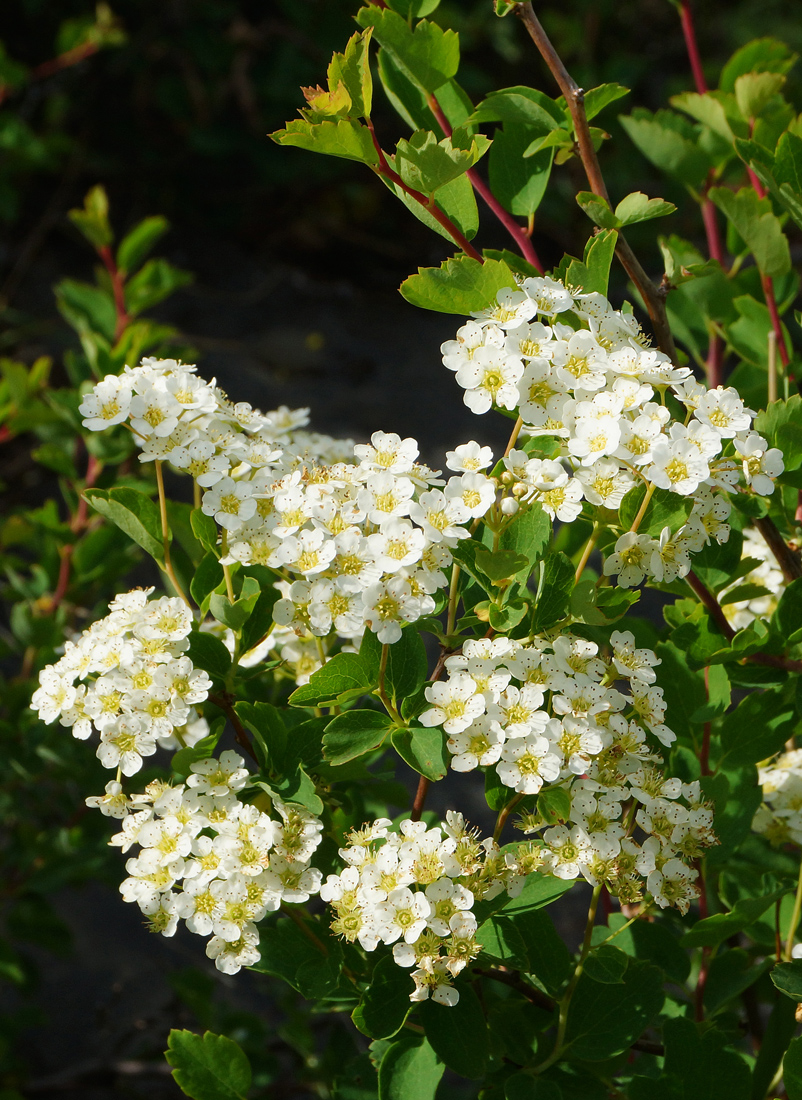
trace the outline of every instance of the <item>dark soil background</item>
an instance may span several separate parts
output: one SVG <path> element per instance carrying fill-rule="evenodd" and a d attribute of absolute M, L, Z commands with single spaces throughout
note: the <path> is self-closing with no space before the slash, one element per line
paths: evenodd
<path fill-rule="evenodd" d="M 64 384 L 58 361 L 73 339 L 56 312 L 51 286 L 62 276 L 91 277 L 91 256 L 65 216 L 96 182 L 107 187 L 114 224 L 121 233 L 147 214 L 165 214 L 173 227 L 156 252 L 194 273 L 195 280 L 154 313 L 181 330 L 206 376 L 215 375 L 232 397 L 261 407 L 310 406 L 316 429 L 362 441 L 377 428 L 416 436 L 426 459 L 437 466 L 446 449 L 474 437 L 497 448 L 509 434 L 506 420 L 470 415 L 438 354 L 439 344 L 454 334 L 456 318 L 417 311 L 400 297 L 396 287 L 419 265 L 438 264 L 449 252 L 361 167 L 275 146 L 265 135 L 293 117 L 301 99 L 297 86 L 321 82 L 329 56 L 353 33 L 356 4 L 339 0 L 115 0 L 127 41 L 7 98 L 2 107 L 46 138 L 46 155 L 33 160 L 15 147 L 0 148 L 0 351 L 29 363 L 42 353 L 55 357 L 57 384 Z M 115 893 L 122 869 L 116 852 L 96 882 L 56 892 L 52 904 L 70 935 L 63 953 L 31 951 L 40 976 L 31 995 L 2 994 L 8 1037 L 0 1048 L 0 1100 L 180 1096 L 160 1053 L 170 1026 L 213 1027 L 267 1053 L 260 1072 L 271 1096 L 310 1095 L 286 1053 L 288 1036 L 301 1049 L 292 998 L 258 975 L 221 976 L 204 957 L 201 938 L 180 932 L 172 941 L 147 935 L 137 911 Z M 657 106 L 691 84 L 676 11 L 666 0 L 551 0 L 535 6 L 574 75 L 586 87 L 617 80 L 634 90 L 618 107 Z M 460 78 L 475 101 L 492 87 L 532 84 L 554 95 L 550 80 L 514 18 L 495 20 L 489 2 L 447 3 L 439 9 L 445 22 L 461 31 L 464 60 Z M 737 46 L 766 32 L 802 45 L 802 27 L 786 0 L 708 0 L 699 6 L 697 33 L 713 87 L 721 64 Z M 32 67 L 53 56 L 60 23 L 93 11 L 85 0 L 6 0 L 0 11 L 0 36 L 8 55 Z M 580 253 L 589 229 L 571 196 L 581 183 L 576 164 L 557 170 L 536 224 L 535 243 L 548 267 L 567 250 Z M 614 140 L 601 154 L 612 195 L 638 190 L 677 198 L 626 141 L 611 110 L 604 118 Z M 44 499 L 55 492 L 54 481 L 29 458 L 31 440 L 17 439 L 0 454 L 6 509 Z M 404 132 L 378 89 L 375 126 L 387 146 Z M 561 932 L 575 945 L 582 904 L 561 904 Z M 477 241 L 483 247 L 505 247 L 503 231 L 486 216 Z M 659 257 L 652 242 L 642 254 L 648 268 L 659 271 Z M 620 301 L 626 287 L 618 274 L 611 294 Z M 448 807 L 453 792 L 445 788 L 433 802 Z M 672 224 L 671 231 L 693 236 L 697 227 Z M 465 809 L 465 782 L 452 796 Z"/>

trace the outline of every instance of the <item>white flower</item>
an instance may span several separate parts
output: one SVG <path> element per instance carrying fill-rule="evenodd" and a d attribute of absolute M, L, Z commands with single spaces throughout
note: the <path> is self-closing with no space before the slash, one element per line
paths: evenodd
<path fill-rule="evenodd" d="M 622 587 L 637 587 L 648 574 L 654 542 L 649 536 L 628 531 L 618 539 L 615 545 L 615 552 L 605 560 L 603 570 L 605 576 L 618 575 L 618 584 Z"/>
<path fill-rule="evenodd" d="M 425 697 L 433 706 L 418 718 L 422 725 L 429 726 L 442 725 L 445 732 L 451 735 L 460 733 L 468 728 L 474 720 L 485 712 L 486 705 L 484 696 L 477 691 L 477 685 L 471 676 L 463 672 L 451 676 L 448 681 L 430 684 L 425 689 Z"/>
<path fill-rule="evenodd" d="M 751 432 L 745 440 L 735 439 L 734 446 L 741 456 L 746 483 L 756 493 L 763 496 L 771 495 L 774 490 L 774 481 L 784 470 L 782 452 L 776 448 L 767 449 L 767 441 L 757 433 Z"/>
<path fill-rule="evenodd" d="M 368 467 L 396 474 L 406 473 L 412 470 L 419 453 L 416 441 L 412 438 L 401 439 L 397 434 L 378 431 L 371 436 L 371 445 L 355 445 L 354 454 Z"/>
<path fill-rule="evenodd" d="M 480 324 L 490 324 L 495 325 L 505 330 L 513 329 L 530 319 L 537 312 L 537 305 L 526 292 L 504 288 L 498 292 L 496 305 L 484 310 L 471 314 Z"/>
<path fill-rule="evenodd" d="M 223 796 L 232 791 L 239 791 L 246 785 L 249 775 L 248 771 L 244 766 L 244 759 L 232 750 L 226 750 L 217 758 L 210 758 L 192 763 L 190 767 L 191 774 L 187 779 L 187 785 L 202 793 Z"/>
<path fill-rule="evenodd" d="M 113 425 L 121 423 L 127 419 L 132 399 L 132 392 L 126 378 L 108 374 L 101 382 L 97 383 L 91 393 L 85 394 L 78 410 L 84 418 L 83 426 L 92 431 L 100 431 Z"/>
<path fill-rule="evenodd" d="M 171 393 L 159 385 L 152 385 L 132 397 L 130 406 L 131 426 L 139 435 L 147 437 L 153 434 L 159 437 L 169 436 L 176 428 L 183 408 Z"/>
<path fill-rule="evenodd" d="M 493 453 L 490 447 L 480 445 L 474 441 L 457 446 L 455 450 L 446 452 L 446 465 L 448 469 L 457 472 L 465 472 L 470 473 L 482 471 L 492 463 Z"/>
<path fill-rule="evenodd" d="M 516 408 L 519 397 L 517 385 L 523 373 L 522 360 L 511 356 L 499 348 L 485 346 L 476 350 L 471 360 L 463 364 L 457 372 L 456 380 L 466 391 L 463 397 L 464 403 L 476 414 L 484 414 L 494 405 L 509 409 Z"/>
<path fill-rule="evenodd" d="M 585 498 L 592 504 L 614 510 L 618 509 L 624 496 L 634 484 L 634 478 L 614 460 L 602 459 L 589 466 L 585 466 L 576 471 L 575 477 L 582 486 Z"/>
<path fill-rule="evenodd" d="M 551 751 L 552 746 L 546 738 L 535 733 L 506 742 L 502 750 L 501 759 L 496 766 L 496 771 L 504 784 L 517 792 L 527 794 L 537 794 L 545 782 L 551 782 L 557 779 L 560 773 L 560 757 Z"/>
<path fill-rule="evenodd" d="M 445 490 L 445 497 L 460 501 L 471 518 L 478 518 L 484 515 L 495 501 L 496 493 L 496 484 L 481 472 L 473 472 L 450 478 Z"/>
<path fill-rule="evenodd" d="M 213 516 L 218 525 L 229 531 L 236 531 L 256 513 L 257 501 L 253 494 L 253 484 L 246 481 L 235 481 L 230 477 L 223 477 L 203 494 L 202 509 L 205 515 Z"/>
<path fill-rule="evenodd" d="M 432 905 L 424 893 L 412 891 L 405 886 L 391 892 L 385 902 L 378 906 L 377 912 L 381 923 L 381 940 L 386 943 L 392 943 L 402 936 L 407 944 L 414 944 L 425 928 L 432 911 Z"/>
<path fill-rule="evenodd" d="M 571 294 L 564 284 L 549 277 L 530 277 L 524 280 L 523 287 L 525 293 L 531 297 L 536 304 L 539 312 L 544 314 L 551 315 L 571 309 L 573 305 L 573 299 Z"/>
<path fill-rule="evenodd" d="M 421 526 L 427 538 L 436 544 L 441 542 L 448 546 L 454 546 L 458 540 L 469 536 L 469 532 L 461 525 L 470 518 L 470 513 L 464 503 L 459 499 L 447 497 L 441 490 L 434 489 L 421 494 L 418 501 L 410 506 L 410 518 Z"/>
<path fill-rule="evenodd" d="M 131 776 L 140 770 L 143 764 L 143 757 L 153 755 L 156 751 L 156 743 L 154 737 L 148 732 L 142 719 L 135 715 L 124 715 L 101 732 L 101 743 L 98 747 L 96 755 L 105 768 L 120 768 L 124 776 Z"/>
<path fill-rule="evenodd" d="M 710 471 L 707 461 L 694 444 L 687 440 L 676 440 L 670 442 L 662 441 L 654 445 L 652 453 L 652 464 L 646 471 L 646 476 L 660 488 L 672 491 L 684 496 L 692 494 L 709 475 Z"/>
<path fill-rule="evenodd" d="M 451 766 L 453 770 L 463 772 L 473 770 L 479 766 L 488 766 L 495 763 L 499 760 L 505 739 L 503 731 L 499 723 L 490 719 L 482 714 L 472 721 L 470 725 L 461 732 L 451 734 L 446 745 L 452 754 Z"/>
<path fill-rule="evenodd" d="M 401 637 L 401 621 L 411 622 L 434 610 L 434 601 L 428 596 L 414 596 L 409 581 L 402 576 L 394 576 L 388 580 L 369 587 L 363 594 L 365 624 L 375 633 L 382 644 L 392 644 Z"/>
<path fill-rule="evenodd" d="M 709 391 L 699 399 L 693 415 L 702 422 L 707 424 L 723 438 L 733 438 L 738 432 L 747 431 L 755 414 L 750 410 L 745 408 L 742 400 L 735 389 L 719 387 Z"/>
<path fill-rule="evenodd" d="M 662 867 L 651 872 L 647 878 L 647 887 L 659 907 L 664 908 L 670 905 L 676 906 L 683 915 L 687 913 L 691 903 L 698 896 L 699 890 L 695 883 L 699 873 L 678 859 L 671 858 Z"/>

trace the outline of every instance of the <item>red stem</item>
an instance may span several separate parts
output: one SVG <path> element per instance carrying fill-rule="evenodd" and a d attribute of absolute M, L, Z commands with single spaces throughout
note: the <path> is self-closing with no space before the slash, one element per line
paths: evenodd
<path fill-rule="evenodd" d="M 124 281 L 114 259 L 110 246 L 105 245 L 98 248 L 98 253 L 108 271 L 112 284 L 116 314 L 116 322 L 114 338 L 115 342 L 119 339 L 123 332 L 130 322 L 125 306 Z"/>
<path fill-rule="evenodd" d="M 390 167 L 387 158 L 378 141 L 371 120 L 366 120 L 379 160 L 378 174 L 385 177 L 398 186 L 407 194 L 418 202 L 446 231 L 460 248 L 470 257 L 482 263 L 483 258 L 460 231 L 429 197 L 405 184 L 401 177 Z"/>
<path fill-rule="evenodd" d="M 703 95 L 708 91 L 696 38 L 694 23 L 689 0 L 681 0 L 680 9 L 681 25 L 691 68 L 697 92 Z"/>
<path fill-rule="evenodd" d="M 41 79 L 74 65 L 97 52 L 99 47 L 97 43 L 89 42 L 74 48 L 48 61 L 42 63 L 31 70 L 31 76 L 35 79 Z"/>
<path fill-rule="evenodd" d="M 75 542 L 64 545 L 61 551 L 61 558 L 57 583 L 50 601 L 48 612 L 52 615 L 61 604 L 69 588 L 72 555 L 75 547 Z M 76 511 L 70 520 L 70 529 L 75 535 L 79 535 L 87 525 L 88 505 L 81 493 Z M 90 454 L 88 458 L 84 489 L 92 488 L 100 471 L 101 467 L 94 455 Z"/>
<path fill-rule="evenodd" d="M 778 311 L 772 277 L 761 274 L 760 279 L 766 303 L 777 340 L 777 347 L 783 367 L 787 370 L 790 363 L 790 356 L 785 341 L 781 322 Z"/>
<path fill-rule="evenodd" d="M 527 232 L 501 205 L 493 194 L 490 188 L 475 169 L 469 169 L 466 174 L 474 189 L 506 229 L 523 256 L 541 275 L 545 272 Z M 451 137 L 452 129 L 436 97 L 430 94 L 427 98 L 428 105 L 446 137 Z"/>

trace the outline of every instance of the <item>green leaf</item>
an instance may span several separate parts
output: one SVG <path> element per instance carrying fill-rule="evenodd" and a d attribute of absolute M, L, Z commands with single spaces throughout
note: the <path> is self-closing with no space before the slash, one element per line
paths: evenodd
<path fill-rule="evenodd" d="M 658 536 L 666 525 L 674 531 L 684 524 L 690 509 L 688 500 L 683 498 L 672 492 L 658 488 L 654 492 L 646 508 L 639 527 L 640 533 Z M 629 530 L 642 505 L 647 488 L 640 482 L 624 496 L 619 509 L 619 520 L 623 530 Z"/>
<path fill-rule="evenodd" d="M 802 641 L 802 579 L 798 578 L 790 582 L 786 587 L 772 617 L 772 626 L 784 640 L 787 645 L 792 645 Z"/>
<path fill-rule="evenodd" d="M 658 921 L 651 922 L 639 919 L 626 928 L 627 920 L 622 913 L 612 913 L 609 919 L 609 929 L 599 925 L 595 931 L 594 942 L 598 943 L 612 933 L 616 933 L 615 944 L 619 950 L 642 961 L 650 962 L 662 969 L 667 977 L 680 984 L 684 983 L 690 971 L 690 959 L 688 954 L 680 945 L 678 938 L 664 925 Z"/>
<path fill-rule="evenodd" d="M 502 532 L 499 542 L 499 549 L 516 553 L 526 558 L 529 564 L 518 573 L 515 579 L 520 583 L 525 583 L 532 569 L 542 557 L 551 537 L 552 526 L 548 516 L 537 502 L 517 514 L 512 524 Z"/>
<path fill-rule="evenodd" d="M 491 145 L 490 140 L 483 136 L 472 134 L 465 127 L 455 129 L 450 136 L 439 140 L 432 131 L 418 130 L 408 140 L 402 139 L 397 142 L 395 162 L 396 170 L 407 185 L 426 194 L 430 194 L 474 166 Z"/>
<path fill-rule="evenodd" d="M 773 968 L 770 975 L 773 983 L 779 990 L 797 1002 L 802 1001 L 802 960 L 794 959 L 788 962 L 780 963 Z"/>
<path fill-rule="evenodd" d="M 586 118 L 590 121 L 607 106 L 630 93 L 630 89 L 616 83 L 607 83 L 591 89 L 584 93 L 584 105 Z"/>
<path fill-rule="evenodd" d="M 376 683 L 357 654 L 338 653 L 312 675 L 308 683 L 296 689 L 289 698 L 290 705 L 303 707 L 316 706 L 329 706 L 370 693 L 374 689 Z"/>
<path fill-rule="evenodd" d="M 54 442 L 45 443 L 31 451 L 31 457 L 38 463 L 54 471 L 61 476 L 72 479 L 77 479 L 79 475 L 72 458 L 63 445 Z"/>
<path fill-rule="evenodd" d="M 109 245 L 113 239 L 113 233 L 109 224 L 108 215 L 108 201 L 106 192 L 102 185 L 96 185 L 85 196 L 83 209 L 72 209 L 67 213 L 70 220 L 96 250 Z"/>
<path fill-rule="evenodd" d="M 470 240 L 475 236 L 479 225 L 479 215 L 473 188 L 467 176 L 463 175 L 450 181 L 438 189 L 434 200 L 437 208 Z M 407 193 L 402 187 L 382 175 L 382 181 L 420 222 L 452 244 L 453 236 L 449 230 L 435 219 L 428 207 Z"/>
<path fill-rule="evenodd" d="M 628 956 L 620 949 L 611 944 L 602 944 L 588 955 L 585 961 L 583 972 L 593 980 L 602 984 L 615 985 L 622 983 L 628 964 Z"/>
<path fill-rule="evenodd" d="M 282 978 L 307 999 L 319 1000 L 336 991 L 342 967 L 342 950 L 339 943 L 320 920 L 304 918 L 304 922 L 308 929 L 323 945 L 323 952 L 290 919 L 282 918 L 267 930 L 260 940 L 260 961 L 252 966 L 255 970 Z"/>
<path fill-rule="evenodd" d="M 747 137 L 748 126 L 741 118 L 734 95 L 730 95 L 716 91 L 706 93 L 688 92 L 669 97 L 671 105 L 684 112 L 707 127 L 727 145 L 732 145 L 736 137 Z"/>
<path fill-rule="evenodd" d="M 661 110 L 653 114 L 644 108 L 637 108 L 628 116 L 619 117 L 621 124 L 632 142 L 647 159 L 662 171 L 688 185 L 697 187 L 702 184 L 709 170 L 713 166 L 711 158 L 699 142 L 699 129 L 680 116 L 669 110 Z"/>
<path fill-rule="evenodd" d="M 183 1092 L 195 1100 L 244 1100 L 251 1084 L 251 1070 L 247 1057 L 237 1043 L 227 1037 L 207 1031 L 202 1037 L 189 1031 L 172 1029 L 169 1036 L 166 1059 L 173 1068 L 172 1076 Z"/>
<path fill-rule="evenodd" d="M 762 274 L 773 278 L 786 274 L 791 268 L 789 245 L 779 220 L 773 212 L 769 198 L 760 199 L 750 185 L 735 192 L 719 187 L 710 189 L 708 195 L 711 200 L 729 219 L 753 256 Z"/>
<path fill-rule="evenodd" d="M 326 121 L 314 123 L 301 119 L 296 119 L 287 123 L 284 129 L 276 131 L 268 136 L 281 145 L 293 146 L 314 152 L 356 161 L 371 165 L 378 165 L 379 157 L 367 127 L 353 120 Z"/>
<path fill-rule="evenodd" d="M 620 984 L 614 986 L 602 984 L 583 973 L 578 982 L 569 1013 L 566 1034 L 566 1044 L 570 1045 L 572 1057 L 589 1061 L 602 1061 L 628 1049 L 660 1011 L 664 998 L 661 973 L 656 967 L 630 959 L 627 969 Z"/>
<path fill-rule="evenodd" d="M 735 142 L 738 154 L 777 201 L 786 208 L 798 226 L 802 226 L 802 195 L 799 178 L 800 162 L 800 139 L 796 135 L 786 132 L 780 139 L 774 156 L 763 146 L 754 141 L 739 139 Z"/>
<path fill-rule="evenodd" d="M 516 86 L 492 91 L 476 108 L 470 118 L 471 123 L 498 121 L 526 128 L 529 132 L 530 142 L 533 135 L 543 135 L 566 125 L 566 112 L 557 102 L 538 90 L 524 86 Z"/>
<path fill-rule="evenodd" d="M 702 1033 L 691 1019 L 677 1017 L 666 1021 L 662 1028 L 666 1050 L 664 1069 L 667 1075 L 674 1075 L 681 1081 L 683 1100 L 750 1100 L 750 1074 L 746 1061 L 737 1053 L 726 1049 L 727 1037 L 712 1027 Z"/>
<path fill-rule="evenodd" d="M 459 36 L 454 30 L 444 30 L 438 25 L 425 20 L 418 22 L 413 30 L 401 16 L 388 8 L 382 9 L 374 5 L 370 5 L 357 12 L 356 20 L 364 28 L 373 27 L 375 38 L 393 57 L 402 70 L 427 93 L 433 93 L 457 73 L 459 65 Z"/>
<path fill-rule="evenodd" d="M 63 279 L 55 287 L 56 300 L 59 311 L 68 323 L 82 336 L 86 334 L 97 334 L 110 343 L 114 337 L 117 321 L 117 314 L 112 296 L 104 289 L 70 279 Z"/>
<path fill-rule="evenodd" d="M 388 955 L 379 960 L 372 973 L 369 986 L 362 995 L 360 1002 L 351 1014 L 352 1021 L 362 1033 L 374 1039 L 384 1039 L 392 1037 L 401 1029 L 412 1007 L 409 994 L 415 989 L 409 971 L 398 966 L 392 956 Z"/>
<path fill-rule="evenodd" d="M 550 176 L 554 153 L 553 148 L 545 149 L 526 160 L 522 155 L 531 142 L 531 131 L 514 123 L 507 123 L 503 128 L 496 131 L 488 159 L 490 187 L 494 195 L 506 210 L 516 216 L 528 217 L 538 209 L 546 190 Z"/>
<path fill-rule="evenodd" d="M 430 727 L 412 726 L 408 728 L 395 730 L 392 734 L 392 745 L 406 763 L 420 774 L 433 781 L 437 781 L 445 777 L 447 773 L 450 756 L 446 748 L 446 734 L 438 727 Z"/>
<path fill-rule="evenodd" d="M 213 617 L 236 633 L 240 631 L 252 613 L 261 593 L 258 581 L 252 577 L 244 577 L 240 596 L 232 602 L 227 596 L 214 592 L 209 598 L 209 610 Z"/>
<path fill-rule="evenodd" d="M 151 216 L 141 221 L 123 238 L 118 247 L 116 260 L 119 270 L 124 274 L 131 272 L 141 263 L 156 243 L 169 229 L 169 222 L 163 216 Z"/>
<path fill-rule="evenodd" d="M 475 553 L 475 564 L 495 584 L 504 581 L 508 581 L 524 570 L 529 571 L 529 559 L 524 555 L 508 550 L 501 550 L 491 551 L 481 546 Z"/>
<path fill-rule="evenodd" d="M 767 1096 L 769 1087 L 796 1031 L 795 1004 L 786 997 L 775 997 L 775 1002 L 771 1010 L 754 1067 L 751 1100 L 763 1100 Z M 786 1064 L 786 1090 L 792 1100 L 802 1100 L 802 1066 L 799 1071 L 799 1089 L 795 1094 L 791 1092 L 791 1077 L 794 1073 L 789 1074 Z"/>
<path fill-rule="evenodd" d="M 796 715 L 793 702 L 786 701 L 781 690 L 753 691 L 723 719 L 720 734 L 722 752 L 720 765 L 726 761 L 729 767 L 759 762 L 780 751 L 796 725 Z"/>
<path fill-rule="evenodd" d="M 802 1100 L 802 1037 L 793 1038 L 783 1060 L 783 1083 L 789 1100 Z"/>
<path fill-rule="evenodd" d="M 567 615 L 572 591 L 574 587 L 575 571 L 573 564 L 561 551 L 550 553 L 543 561 L 532 628 L 532 633 L 540 633 L 558 623 Z"/>
<path fill-rule="evenodd" d="M 674 213 L 677 209 L 674 204 L 659 198 L 649 198 L 642 192 L 635 192 L 628 195 L 616 206 L 615 217 L 619 226 L 626 226 Z"/>
<path fill-rule="evenodd" d="M 135 542 L 149 553 L 158 562 L 163 562 L 163 546 L 161 520 L 158 505 L 143 493 L 137 490 L 122 487 L 108 490 L 90 488 L 84 491 L 84 497 L 95 510 L 115 524 Z"/>
<path fill-rule="evenodd" d="M 745 898 L 738 900 L 730 912 L 717 914 L 697 922 L 692 929 L 683 936 L 682 945 L 687 948 L 703 946 L 715 947 L 736 934 L 749 928 L 774 902 L 789 892 L 790 887 L 785 886 L 773 890 L 757 898 Z"/>
<path fill-rule="evenodd" d="M 368 30 L 362 33 L 356 33 L 350 38 L 343 54 L 334 53 L 328 68 L 328 80 L 330 89 L 335 89 L 339 83 L 344 86 L 351 100 L 352 113 L 354 117 L 370 118 L 372 103 L 372 81 L 369 62 L 369 46 L 372 32 Z"/>
<path fill-rule="evenodd" d="M 270 704 L 263 702 L 252 703 L 245 701 L 240 701 L 234 704 L 235 712 L 254 737 L 254 746 L 262 767 L 290 776 L 297 767 L 298 761 L 293 753 L 293 760 L 288 760 L 288 736 L 281 712 Z"/>
<path fill-rule="evenodd" d="M 426 1040 L 418 1040 L 411 1037 L 405 1037 L 388 1047 L 379 1068 L 379 1089 L 378 1100 L 434 1100 L 438 1085 L 446 1067 Z M 446 1012 L 451 1010 L 440 1005 Z"/>
<path fill-rule="evenodd" d="M 772 958 L 764 959 L 755 966 L 753 958 L 742 948 L 735 948 L 718 952 L 711 962 L 704 990 L 704 1005 L 710 1015 L 717 1013 L 757 982 L 773 964 Z"/>
<path fill-rule="evenodd" d="M 735 81 L 734 90 L 737 103 L 742 115 L 747 122 L 756 119 L 774 96 L 780 92 L 786 81 L 784 75 L 778 73 L 760 72 L 751 72 L 740 75 Z"/>
<path fill-rule="evenodd" d="M 415 695 L 427 679 L 428 664 L 425 647 L 421 638 L 414 626 L 403 628 L 400 639 L 388 647 L 388 651 L 384 682 L 385 690 L 397 706 L 404 700 Z M 359 656 L 373 681 L 378 683 L 382 652 L 382 646 L 373 632 L 366 630 L 361 644 Z"/>
<path fill-rule="evenodd" d="M 231 666 L 231 657 L 228 649 L 222 641 L 212 633 L 197 631 L 193 631 L 189 637 L 189 649 L 185 652 L 195 666 L 207 672 L 213 679 L 224 680 Z"/>
<path fill-rule="evenodd" d="M 191 511 L 190 520 L 192 530 L 196 538 L 206 550 L 214 552 L 216 548 L 219 534 L 218 529 L 213 517 L 205 515 L 200 508 L 196 508 Z"/>
<path fill-rule="evenodd" d="M 570 816 L 571 804 L 570 793 L 560 786 L 542 789 L 537 798 L 537 810 L 539 815 L 550 825 L 565 823 Z"/>
<path fill-rule="evenodd" d="M 603 197 L 591 192 L 581 191 L 576 194 L 576 202 L 593 222 L 602 228 L 613 229 L 617 228 L 619 223 L 612 211 L 607 200 Z"/>
<path fill-rule="evenodd" d="M 426 1037 L 436 1055 L 451 1069 L 462 1077 L 479 1079 L 485 1076 L 489 1054 L 489 1038 L 484 1012 L 476 994 L 469 984 L 461 984 L 459 990 L 459 1001 L 452 1007 L 443 1006 L 431 1000 L 424 1001 L 420 1006 L 419 1017 L 426 1031 Z"/>
<path fill-rule="evenodd" d="M 572 286 L 580 287 L 585 293 L 596 292 L 607 295 L 610 269 L 615 252 L 618 235 L 616 230 L 603 230 L 589 239 L 585 247 L 583 261 L 575 259 L 569 264 L 566 275 L 566 281 Z"/>
<path fill-rule="evenodd" d="M 417 274 L 409 277 L 401 284 L 400 292 L 407 301 L 419 307 L 440 312 L 462 315 L 488 308 L 496 302 L 499 291 L 506 288 L 515 289 L 517 285 L 512 273 L 505 263 L 489 259 L 483 263 L 464 255 L 450 258 L 438 268 L 419 268 Z"/>
<path fill-rule="evenodd" d="M 190 594 L 197 604 L 199 608 L 203 608 L 204 603 L 211 594 L 224 581 L 224 573 L 217 557 L 213 552 L 208 551 L 197 567 L 190 583 Z"/>
<path fill-rule="evenodd" d="M 794 66 L 798 55 L 791 51 L 787 44 L 777 39 L 768 36 L 750 41 L 738 49 L 722 68 L 719 85 L 722 90 L 728 92 L 734 91 L 736 79 L 743 74 L 755 72 L 769 72 L 786 74 Z"/>
<path fill-rule="evenodd" d="M 701 724 L 723 716 L 729 708 L 732 698 L 731 684 L 726 669 L 723 665 L 712 665 L 707 671 L 707 701 L 692 713 L 691 720 L 694 724 Z"/>
<path fill-rule="evenodd" d="M 667 706 L 666 723 L 681 739 L 691 739 L 695 720 L 692 716 L 707 703 L 703 676 L 689 667 L 685 655 L 671 643 L 661 643 L 654 649 L 661 662 L 659 678 Z"/>
<path fill-rule="evenodd" d="M 341 764 L 366 754 L 382 744 L 391 730 L 395 728 L 393 723 L 386 713 L 369 710 L 350 710 L 337 716 L 327 725 L 323 740 L 323 756 L 333 765 Z"/>
<path fill-rule="evenodd" d="M 802 396 L 795 394 L 789 400 L 772 402 L 766 409 L 760 412 L 754 422 L 754 429 L 768 440 L 770 447 L 777 447 L 782 450 L 786 470 L 797 470 L 802 464 Z"/>
<path fill-rule="evenodd" d="M 135 316 L 157 304 L 181 287 L 193 281 L 191 273 L 182 270 L 170 264 L 164 259 L 151 259 L 134 275 L 127 282 L 125 288 L 125 300 L 127 312 L 131 316 Z"/>

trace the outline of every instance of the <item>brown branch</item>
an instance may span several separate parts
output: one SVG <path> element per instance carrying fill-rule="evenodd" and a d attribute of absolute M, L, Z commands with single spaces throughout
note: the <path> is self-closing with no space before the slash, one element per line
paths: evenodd
<path fill-rule="evenodd" d="M 708 610 L 712 618 L 727 641 L 731 642 L 737 633 L 727 619 L 723 609 L 714 595 L 694 572 L 690 570 L 685 579 L 700 601 Z M 797 660 L 780 655 L 757 653 L 746 656 L 744 659 L 750 663 L 779 668 L 788 671 L 798 673 L 802 672 L 802 660 Z"/>
<path fill-rule="evenodd" d="M 223 711 L 234 729 L 237 742 L 250 756 L 258 767 L 262 767 L 253 748 L 247 732 L 236 712 L 233 705 L 235 697 L 224 691 L 218 694 L 208 694 L 209 701 Z"/>
<path fill-rule="evenodd" d="M 802 577 L 802 562 L 799 552 L 791 549 L 772 520 L 768 516 L 753 520 L 754 525 L 760 532 L 779 565 L 786 583 Z"/>
<path fill-rule="evenodd" d="M 530 1 L 516 4 L 515 10 L 549 68 L 565 99 L 572 118 L 578 150 L 591 190 L 609 202 L 609 197 L 592 139 L 584 105 L 584 92 L 571 77 L 536 16 Z M 644 270 L 628 243 L 619 230 L 616 248 L 616 255 L 639 292 L 648 311 L 658 345 L 673 362 L 676 358 L 676 350 L 668 322 L 665 307 L 665 289 L 654 284 Z"/>

